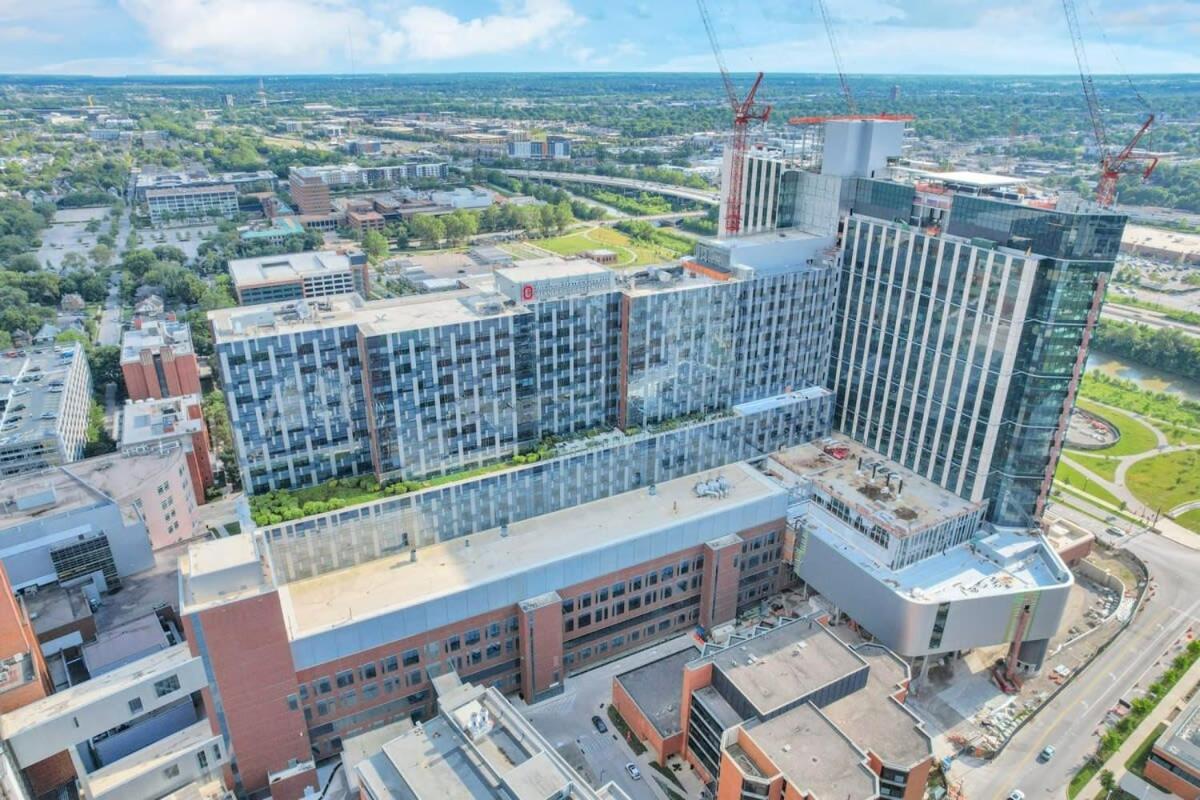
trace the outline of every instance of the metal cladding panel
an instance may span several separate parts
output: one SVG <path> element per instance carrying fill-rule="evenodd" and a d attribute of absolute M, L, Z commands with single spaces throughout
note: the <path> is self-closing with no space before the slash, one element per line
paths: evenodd
<path fill-rule="evenodd" d="M 344 623 L 334 629 L 293 639 L 292 648 L 296 669 L 305 669 L 364 650 L 393 642 L 474 616 L 515 604 L 527 598 L 593 579 L 702 544 L 707 541 L 786 517 L 787 494 L 780 491 L 732 506 L 719 508 L 704 517 L 690 519 L 591 551 L 570 555 L 551 563 L 529 568 L 523 572 L 464 587 L 442 597 L 432 598 L 415 605 Z"/>
<path fill-rule="evenodd" d="M 876 636 L 879 641 L 904 657 L 961 650 L 1004 643 L 1010 639 L 1014 610 L 1026 595 L 1036 595 L 1037 602 L 1032 623 L 1025 635 L 1025 640 L 1047 638 L 1056 634 L 1064 613 L 1072 581 L 1039 589 L 952 599 L 940 645 L 930 648 L 930 637 L 941 598 L 923 601 L 900 595 L 858 566 L 857 559 L 866 558 L 840 544 L 835 546 L 819 532 L 811 536 L 803 561 L 796 570 L 798 576 Z"/>

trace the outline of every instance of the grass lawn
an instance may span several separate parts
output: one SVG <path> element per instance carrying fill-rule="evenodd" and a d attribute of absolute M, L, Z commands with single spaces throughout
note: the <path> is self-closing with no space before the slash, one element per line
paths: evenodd
<path fill-rule="evenodd" d="M 1175 522 L 1183 526 L 1196 533 L 1200 533 L 1200 509 L 1196 509 L 1185 513 L 1175 518 Z"/>
<path fill-rule="evenodd" d="M 1094 473 L 1115 483 L 1116 472 L 1119 462 L 1117 458 L 1111 456 L 1097 455 L 1088 455 L 1081 451 L 1072 450 L 1064 454 L 1069 459 L 1085 467 Z"/>
<path fill-rule="evenodd" d="M 509 242 L 498 245 L 500 249 L 504 250 L 517 259 L 534 259 L 544 257 L 543 253 L 526 245 L 516 242 Z"/>
<path fill-rule="evenodd" d="M 1164 454 L 1135 463 L 1126 473 L 1126 485 L 1148 508 L 1155 509 L 1161 508 L 1164 512 L 1182 503 L 1200 498 L 1200 453 L 1192 450 Z"/>
<path fill-rule="evenodd" d="M 1166 423 L 1160 426 L 1171 445 L 1192 444 L 1200 444 L 1200 431 L 1190 429 L 1181 427 L 1169 427 Z"/>
<path fill-rule="evenodd" d="M 1122 438 L 1114 445 L 1104 449 L 1085 452 L 1113 456 L 1124 456 L 1137 454 L 1153 449 L 1157 446 L 1157 439 L 1153 431 L 1144 424 L 1124 413 L 1090 403 L 1080 398 L 1077 402 L 1078 407 L 1102 417 L 1115 425 L 1120 432 Z"/>
<path fill-rule="evenodd" d="M 536 240 L 531 243 L 562 256 L 570 256 L 596 249 L 607 249 L 615 251 L 618 257 L 616 267 L 636 267 L 674 262 L 677 256 L 672 250 L 656 245 L 648 245 L 641 242 L 636 243 L 623 233 L 607 227 L 598 227 L 554 238 Z"/>
<path fill-rule="evenodd" d="M 1076 469 L 1060 459 L 1055 475 L 1055 481 L 1072 488 L 1083 494 L 1089 495 L 1101 501 L 1106 502 L 1115 507 L 1120 507 L 1120 500 L 1106 489 L 1081 473 Z"/>
<path fill-rule="evenodd" d="M 1138 747 L 1125 762 L 1126 770 L 1138 776 L 1143 777 L 1144 768 L 1152 747 L 1167 727 L 1167 723 L 1159 723 L 1150 734 Z"/>

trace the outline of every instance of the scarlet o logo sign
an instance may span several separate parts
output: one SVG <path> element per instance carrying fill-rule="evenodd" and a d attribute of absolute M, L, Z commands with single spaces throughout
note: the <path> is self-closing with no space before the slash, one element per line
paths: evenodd
<path fill-rule="evenodd" d="M 529 301 L 533 299 L 535 292 L 533 284 L 524 284 L 521 291 L 521 296 L 524 301 Z"/>

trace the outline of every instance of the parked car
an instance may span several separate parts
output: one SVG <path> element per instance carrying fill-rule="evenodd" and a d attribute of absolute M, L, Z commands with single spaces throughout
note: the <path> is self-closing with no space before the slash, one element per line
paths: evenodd
<path fill-rule="evenodd" d="M 594 715 L 591 718 L 591 722 L 597 731 L 602 734 L 607 732 L 607 726 L 601 717 Z"/>
<path fill-rule="evenodd" d="M 1023 792 L 1015 788 L 1008 796 L 1008 800 L 1025 800 L 1025 796 Z"/>
<path fill-rule="evenodd" d="M 1052 758 L 1055 752 L 1055 748 L 1051 745 L 1047 745 L 1039 754 L 1038 759 L 1041 763 L 1049 762 Z"/>
<path fill-rule="evenodd" d="M 639 769 L 634 763 L 626 763 L 625 768 L 633 780 L 641 780 L 641 774 Z"/>

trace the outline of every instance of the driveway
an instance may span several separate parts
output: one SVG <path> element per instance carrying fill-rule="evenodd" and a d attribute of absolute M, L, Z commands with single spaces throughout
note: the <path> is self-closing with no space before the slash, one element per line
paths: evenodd
<path fill-rule="evenodd" d="M 586 777 L 597 787 L 613 779 L 634 800 L 668 800 L 657 784 L 657 773 L 648 766 L 651 751 L 637 757 L 616 731 L 607 714 L 613 676 L 695 645 L 695 640 L 688 634 L 667 641 L 567 679 L 563 694 L 528 707 L 515 697 L 513 703 L 577 770 L 582 765 Z M 625 770 L 625 764 L 637 763 L 643 778 L 634 782 Z M 590 719 L 593 715 L 600 716 L 609 729 L 604 735 L 597 732 Z"/>

